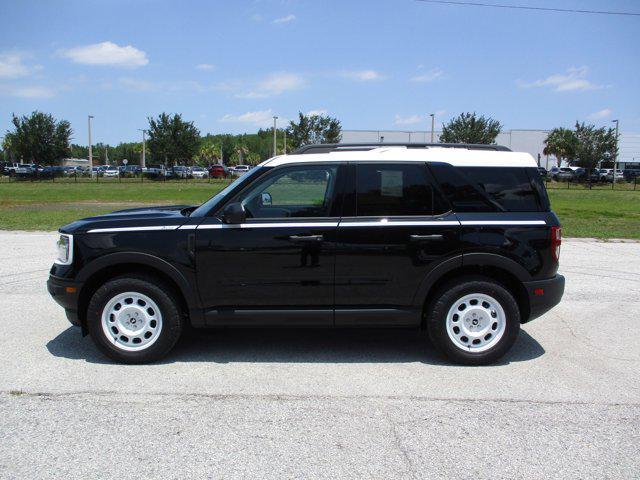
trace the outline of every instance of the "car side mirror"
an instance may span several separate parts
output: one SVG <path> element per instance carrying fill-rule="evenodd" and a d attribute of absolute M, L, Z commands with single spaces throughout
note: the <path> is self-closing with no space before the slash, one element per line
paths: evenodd
<path fill-rule="evenodd" d="M 224 208 L 223 213 L 222 219 L 225 224 L 239 224 L 243 223 L 246 219 L 246 212 L 244 206 L 239 202 L 235 202 L 230 204 Z"/>
<path fill-rule="evenodd" d="M 267 192 L 263 192 L 261 195 L 261 206 L 272 206 L 272 198 L 271 194 Z"/>

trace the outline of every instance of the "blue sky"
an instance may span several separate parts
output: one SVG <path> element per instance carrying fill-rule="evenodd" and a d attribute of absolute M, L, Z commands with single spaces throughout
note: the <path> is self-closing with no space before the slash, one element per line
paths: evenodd
<path fill-rule="evenodd" d="M 27 1 L 0 0 L 0 136 L 9 126 L 11 113 L 24 114 L 37 109 L 71 121 L 76 143 L 87 143 L 87 113 L 94 115 L 94 140 L 112 143 L 137 140 L 148 116 L 164 112 L 180 112 L 203 132 L 252 132 L 271 124 L 271 117 L 292 118 L 299 112 L 323 111 L 339 118 L 346 129 L 380 129 L 425 130 L 430 112 L 437 112 L 438 124 L 463 111 L 476 111 L 499 119 L 506 128 L 548 128 L 571 125 L 578 119 L 605 126 L 618 117 L 623 132 L 640 132 L 640 17 L 553 13 L 428 4 L 410 0 L 363 1 L 311 0 L 211 1 Z M 640 11 L 640 2 L 632 0 L 503 0 L 499 3 L 602 10 Z"/>

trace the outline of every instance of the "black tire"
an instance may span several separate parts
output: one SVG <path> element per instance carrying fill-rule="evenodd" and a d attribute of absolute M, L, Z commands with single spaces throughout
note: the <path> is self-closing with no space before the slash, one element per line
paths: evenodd
<path fill-rule="evenodd" d="M 518 335 L 520 327 L 520 313 L 518 305 L 513 295 L 503 285 L 488 278 L 480 277 L 464 277 L 443 286 L 436 294 L 434 298 L 426 308 L 426 318 L 429 337 L 436 348 L 454 362 L 466 365 L 485 365 L 493 363 L 503 356 L 513 345 Z M 474 293 L 489 295 L 499 302 L 505 314 L 505 328 L 501 338 L 490 349 L 480 352 L 474 352 L 466 351 L 456 345 L 447 333 L 446 318 L 450 309 L 458 299 Z"/>
<path fill-rule="evenodd" d="M 95 291 L 89 303 L 87 311 L 87 328 L 92 339 L 98 348 L 107 356 L 119 362 L 129 364 L 138 364 L 154 362 L 164 357 L 173 347 L 181 335 L 183 328 L 183 318 L 181 310 L 172 290 L 161 282 L 153 278 L 142 276 L 123 276 L 108 281 Z M 105 334 L 102 327 L 102 313 L 108 302 L 117 295 L 126 292 L 138 292 L 148 297 L 155 302 L 159 309 L 162 317 L 162 326 L 155 342 L 143 350 L 131 351 L 123 350 L 114 345 L 114 341 Z"/>

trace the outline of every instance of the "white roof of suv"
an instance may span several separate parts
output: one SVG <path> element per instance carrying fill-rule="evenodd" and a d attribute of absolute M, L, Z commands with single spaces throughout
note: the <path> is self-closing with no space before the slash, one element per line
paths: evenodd
<path fill-rule="evenodd" d="M 278 166 L 293 163 L 312 163 L 320 161 L 350 162 L 393 161 L 409 162 L 413 161 L 420 162 L 442 162 L 455 166 L 508 167 L 538 167 L 537 163 L 529 153 L 504 151 L 480 150 L 473 150 L 465 148 L 443 148 L 439 147 L 417 148 L 408 148 L 401 146 L 389 146 L 357 151 L 341 150 L 324 153 L 296 154 L 277 156 L 263 162 L 262 166 Z"/>

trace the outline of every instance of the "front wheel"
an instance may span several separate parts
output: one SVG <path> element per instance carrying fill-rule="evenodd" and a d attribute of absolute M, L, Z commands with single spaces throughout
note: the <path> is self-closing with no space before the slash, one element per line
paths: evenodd
<path fill-rule="evenodd" d="M 520 314 L 518 305 L 514 297 L 504 286 L 491 280 L 482 278 L 467 278 L 448 285 L 441 289 L 427 311 L 427 325 L 430 338 L 437 348 L 454 362 L 469 365 L 486 365 L 494 362 L 505 354 L 516 340 L 520 326 Z"/>
<path fill-rule="evenodd" d="M 87 312 L 87 327 L 94 342 L 101 351 L 113 359 L 123 363 L 147 363 L 160 359 L 168 353 L 180 336 L 182 329 L 182 315 L 178 304 L 169 288 L 153 279 L 144 277 L 120 277 L 109 281 L 97 289 L 90 300 Z"/>

